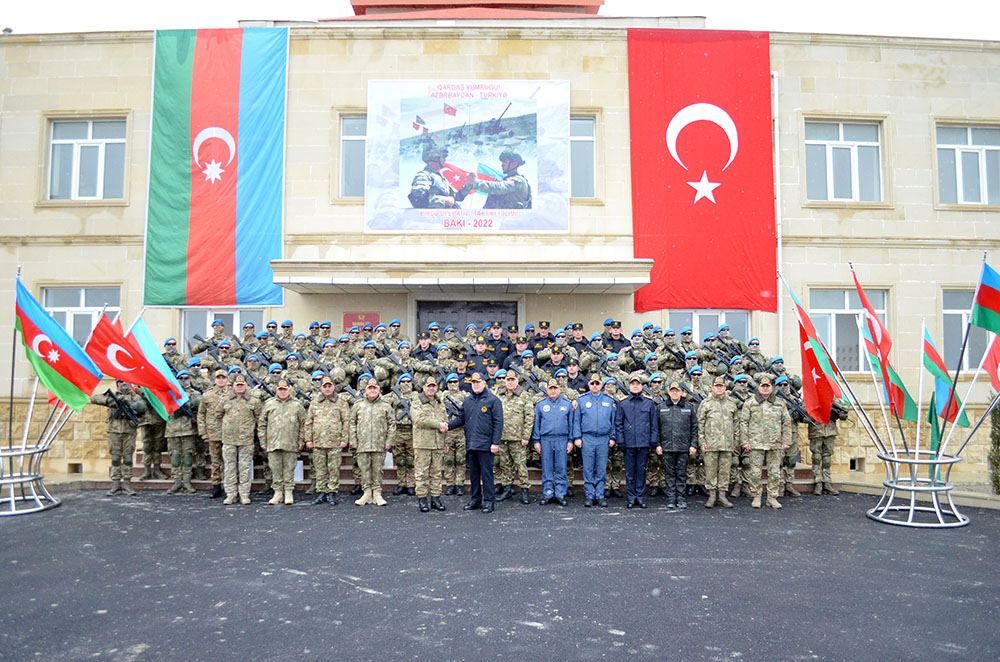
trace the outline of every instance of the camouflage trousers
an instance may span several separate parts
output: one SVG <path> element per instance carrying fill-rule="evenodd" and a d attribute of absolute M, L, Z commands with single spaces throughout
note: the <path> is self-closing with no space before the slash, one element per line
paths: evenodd
<path fill-rule="evenodd" d="M 521 440 L 501 440 L 498 452 L 495 458 L 496 464 L 495 483 L 502 485 L 509 485 L 521 488 L 530 488 L 527 466 L 527 446 L 522 445 Z"/>
<path fill-rule="evenodd" d="M 124 433 L 108 432 L 108 450 L 111 460 L 111 480 L 131 480 L 131 475 L 136 442 L 136 431 Z"/>
<path fill-rule="evenodd" d="M 223 444 L 222 449 L 222 454 L 224 469 L 224 476 L 223 480 L 226 497 L 234 497 L 249 498 L 251 483 L 251 474 L 253 463 L 253 445 L 239 445 Z"/>
<path fill-rule="evenodd" d="M 453 432 L 449 432 L 446 437 L 446 445 L 447 451 L 443 453 L 444 476 L 444 484 L 463 486 L 465 482 L 466 450 L 463 431 Z"/>
<path fill-rule="evenodd" d="M 193 464 L 197 437 L 193 435 L 188 435 L 177 437 L 167 437 L 167 449 L 170 456 L 170 462 L 173 472 L 182 467 L 191 468 Z"/>
<path fill-rule="evenodd" d="M 736 485 L 741 485 L 748 488 L 750 484 L 750 459 L 751 451 L 746 450 L 738 446 L 731 456 L 730 484 L 734 489 Z"/>
<path fill-rule="evenodd" d="M 778 449 L 774 450 L 755 450 L 750 451 L 750 463 L 749 476 L 751 489 L 750 494 L 755 497 L 762 495 L 762 475 L 765 465 L 768 473 L 768 495 L 776 497 L 780 483 L 782 450 Z"/>
<path fill-rule="evenodd" d="M 356 452 L 356 459 L 359 468 L 361 484 L 362 488 L 366 490 L 382 490 L 383 471 L 385 459 L 386 451 L 376 451 L 374 452 Z"/>
<path fill-rule="evenodd" d="M 194 441 L 193 462 L 192 466 L 199 476 L 204 476 L 206 468 L 209 464 L 208 455 L 209 450 L 207 441 L 200 436 L 195 436 Z"/>
<path fill-rule="evenodd" d="M 707 489 L 710 493 L 717 491 L 728 491 L 732 452 L 726 451 L 706 451 L 704 455 L 705 485 Z"/>
<path fill-rule="evenodd" d="M 222 444 L 221 440 L 207 440 L 210 459 L 210 481 L 213 486 L 222 484 L 223 466 L 223 461 Z"/>
<path fill-rule="evenodd" d="M 165 434 L 165 422 L 161 422 L 148 425 L 143 425 L 139 428 L 142 432 L 143 463 L 145 467 L 160 466 L 161 454 L 166 450 Z"/>
<path fill-rule="evenodd" d="M 615 490 L 624 494 L 626 488 L 624 456 L 620 446 L 616 444 L 615 446 L 609 449 L 608 466 L 607 472 L 606 487 L 608 491 Z"/>
<path fill-rule="evenodd" d="M 315 482 L 315 493 L 336 493 L 339 489 L 341 461 L 341 450 L 339 446 L 332 448 L 313 448 L 311 455 L 312 459 L 312 471 Z"/>
<path fill-rule="evenodd" d="M 699 448 L 695 456 L 689 457 L 689 461 L 687 467 L 687 485 L 694 486 L 704 486 L 706 482 L 706 470 L 703 455 Z"/>
<path fill-rule="evenodd" d="M 397 429 L 397 434 L 393 443 L 392 453 L 393 457 L 393 463 L 396 469 L 398 485 L 406 488 L 414 487 L 414 452 L 412 438 L 412 427 L 399 425 Z"/>
<path fill-rule="evenodd" d="M 267 489 L 270 489 L 272 482 L 272 474 L 267 454 L 260 446 L 258 442 L 255 442 L 254 447 L 254 464 L 259 465 L 263 467 L 263 475 Z"/>
<path fill-rule="evenodd" d="M 782 482 L 786 484 L 790 484 L 794 483 L 795 477 L 795 470 L 794 457 L 798 452 L 798 442 L 794 439 L 789 448 L 782 453 L 782 465 L 781 472 Z"/>
<path fill-rule="evenodd" d="M 817 484 L 823 482 L 832 484 L 831 468 L 833 451 L 836 439 L 835 435 L 826 437 L 814 438 L 809 439 L 814 479 Z"/>
<path fill-rule="evenodd" d="M 659 456 L 654 453 L 650 453 L 646 463 L 647 489 L 655 488 L 664 488 L 666 485 L 666 478 L 663 466 Z"/>
<path fill-rule="evenodd" d="M 285 451 L 277 450 L 268 452 L 268 463 L 271 469 L 272 477 L 272 487 L 277 494 L 284 490 L 293 490 L 295 485 L 294 473 L 299 454 L 295 451 Z"/>
<path fill-rule="evenodd" d="M 357 449 L 351 449 L 350 452 L 352 460 L 352 477 L 354 485 L 359 487 L 363 485 Z"/>
<path fill-rule="evenodd" d="M 414 467 L 415 493 L 418 498 L 426 498 L 428 494 L 432 497 L 437 497 L 441 495 L 442 483 L 442 469 L 443 451 L 431 449 L 414 449 Z"/>

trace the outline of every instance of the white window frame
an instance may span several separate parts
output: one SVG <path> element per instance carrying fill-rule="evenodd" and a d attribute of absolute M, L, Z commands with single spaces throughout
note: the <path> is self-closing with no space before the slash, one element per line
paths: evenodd
<path fill-rule="evenodd" d="M 86 342 L 86 338 L 81 339 L 74 336 L 74 322 L 79 317 L 89 318 L 89 329 L 92 330 L 96 324 L 103 310 L 112 320 L 120 313 L 121 290 L 119 284 L 81 286 L 52 284 L 41 288 L 41 301 L 43 306 L 70 335 L 82 345 Z M 86 289 L 119 289 L 119 302 L 115 305 L 87 306 L 86 301 Z M 57 306 L 49 305 L 48 298 L 51 290 L 78 290 L 78 306 Z"/>
<path fill-rule="evenodd" d="M 817 145 L 825 147 L 826 171 L 826 189 L 827 197 L 823 199 L 807 198 L 809 202 L 855 202 L 865 204 L 876 204 L 885 202 L 885 175 L 882 162 L 884 156 L 882 122 L 867 120 L 838 120 L 810 118 L 805 120 L 805 124 L 835 124 L 838 128 L 838 140 L 805 139 L 805 146 Z M 860 170 L 858 158 L 858 147 L 868 147 L 875 146 L 878 150 L 879 185 L 878 198 L 874 200 L 860 200 Z M 834 149 L 846 149 L 850 150 L 851 166 L 851 198 L 834 198 L 834 174 L 833 157 Z M 878 131 L 878 140 L 874 142 L 870 141 L 848 140 L 844 138 L 844 127 L 848 124 L 875 126 Z M 806 175 L 808 183 L 808 158 L 806 158 Z M 808 185 L 805 189 L 808 197 Z"/>
<path fill-rule="evenodd" d="M 944 300 L 947 293 L 969 294 L 970 302 L 974 295 L 974 289 L 956 288 L 942 288 L 942 354 L 948 368 L 953 371 L 955 367 L 949 360 L 951 346 L 944 332 L 945 319 L 950 316 L 958 316 L 960 323 L 960 328 L 963 334 L 970 320 L 971 314 L 970 307 L 956 308 L 947 308 Z M 966 351 L 962 360 L 962 371 L 973 371 L 978 367 L 983 355 L 988 347 L 990 339 L 987 331 L 977 327 L 971 327 L 969 331 L 970 335 Z M 983 351 L 977 352 L 973 349 L 975 345 L 980 345 Z M 960 350 L 962 337 L 959 337 L 956 352 Z M 977 336 L 976 340 L 982 339 L 981 343 L 972 341 Z"/>
<path fill-rule="evenodd" d="M 858 315 L 864 315 L 864 309 L 860 304 L 854 308 L 850 304 L 850 298 L 852 294 L 856 294 L 856 290 L 833 287 L 813 287 L 809 289 L 810 300 L 809 311 L 821 340 L 832 353 L 840 369 L 845 373 L 865 373 L 869 371 L 869 363 L 862 330 L 855 320 L 854 326 L 859 352 L 859 359 L 860 365 L 847 366 L 840 356 L 836 356 L 837 346 L 837 328 L 834 315 L 852 315 L 856 320 Z M 813 305 L 811 301 L 812 294 L 819 291 L 832 292 L 838 292 L 842 293 L 843 308 L 821 308 Z M 871 301 L 873 293 L 880 292 L 883 296 L 885 305 L 881 308 L 872 303 L 877 316 L 887 328 L 887 312 L 889 297 L 889 290 L 880 288 L 865 290 Z M 828 325 L 821 322 L 823 316 L 827 316 L 830 321 Z"/>
<path fill-rule="evenodd" d="M 999 127 L 987 125 L 964 125 L 945 123 L 940 123 L 935 126 L 935 156 L 939 173 L 943 167 L 940 160 L 940 151 L 946 150 L 955 152 L 956 202 L 945 202 L 941 204 L 971 206 L 995 206 L 1000 205 L 1000 200 L 989 202 L 988 197 L 988 185 L 986 156 L 988 152 L 997 152 L 1000 158 L 1000 145 L 979 145 L 972 143 L 972 129 L 995 129 Z M 979 187 L 981 198 L 977 200 L 965 200 L 964 176 L 961 157 L 963 153 L 971 153 L 977 155 L 979 169 Z M 936 131 L 941 128 L 962 129 L 966 132 L 966 141 L 965 145 L 947 144 L 939 144 Z M 939 201 L 941 195 L 939 174 L 938 183 L 938 189 Z"/>
<path fill-rule="evenodd" d="M 251 319 L 255 324 L 255 333 L 260 333 L 267 321 L 264 317 L 265 308 L 206 308 L 193 307 L 182 309 L 180 324 L 180 336 L 189 342 L 193 336 L 193 332 L 190 337 L 185 335 L 188 325 L 188 316 L 194 313 L 201 314 L 206 313 L 205 328 L 199 331 L 193 331 L 206 338 L 212 336 L 212 321 L 221 316 L 232 315 L 233 319 L 231 328 L 227 327 L 226 334 L 242 339 L 242 327 L 249 313 L 257 313 L 261 316 L 258 324 L 257 319 Z"/>
<path fill-rule="evenodd" d="M 108 144 L 121 144 L 124 150 L 128 138 L 93 138 L 94 122 L 110 121 L 123 122 L 127 137 L 127 117 L 97 117 L 95 118 L 54 118 L 49 121 L 48 164 L 46 182 L 46 199 L 50 201 L 93 200 L 123 200 L 125 193 L 125 172 L 127 164 L 127 156 L 123 158 L 121 189 L 123 194 L 119 197 L 109 198 L 104 196 L 104 179 L 106 148 Z M 70 198 L 54 198 L 52 188 L 52 171 L 55 147 L 67 144 L 73 146 Z M 96 168 L 96 190 L 98 194 L 94 196 L 84 196 L 79 193 L 81 158 L 81 150 L 87 147 L 95 147 L 99 150 Z M 62 123 L 80 123 L 87 122 L 87 138 L 56 139 L 54 135 L 56 125 Z"/>
<path fill-rule="evenodd" d="M 338 178 L 337 187 L 338 197 L 343 199 L 354 200 L 364 199 L 365 194 L 364 187 L 364 177 L 362 192 L 358 194 L 347 194 L 344 190 L 346 168 L 345 167 L 345 142 L 362 142 L 366 149 L 367 138 L 367 115 L 363 112 L 343 112 L 337 117 L 339 138 L 338 147 Z M 344 128 L 345 120 L 357 120 L 362 118 L 366 123 L 365 136 L 345 135 Z M 362 165 L 362 171 L 366 176 L 367 158 L 366 150 L 363 150 L 365 161 Z"/>
<path fill-rule="evenodd" d="M 692 340 L 700 345 L 705 335 L 710 332 L 716 334 L 720 325 L 732 323 L 727 320 L 729 315 L 746 315 L 748 337 L 740 338 L 734 334 L 734 338 L 743 342 L 748 342 L 751 333 L 752 317 L 751 311 L 736 309 L 669 309 L 667 313 L 668 324 L 672 314 L 679 314 L 691 315 Z M 701 329 L 701 319 L 702 315 L 718 315 L 718 324 L 713 329 Z M 680 339 L 679 326 L 671 326 L 677 334 L 678 341 Z"/>
<path fill-rule="evenodd" d="M 597 146 L 598 118 L 596 114 L 588 113 L 579 113 L 575 114 L 571 114 L 570 121 L 576 120 L 580 121 L 584 120 L 592 122 L 592 126 L 593 130 L 590 136 L 574 136 L 570 131 L 569 173 L 570 198 L 576 200 L 593 200 L 598 198 L 598 191 Z M 593 193 L 589 196 L 576 196 L 572 190 L 573 183 L 572 168 L 573 143 L 590 143 L 591 147 L 591 153 L 593 174 L 592 189 Z"/>

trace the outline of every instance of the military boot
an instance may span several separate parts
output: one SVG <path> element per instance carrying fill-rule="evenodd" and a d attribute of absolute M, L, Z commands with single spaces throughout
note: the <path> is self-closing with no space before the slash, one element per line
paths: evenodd
<path fill-rule="evenodd" d="M 268 505 L 278 505 L 282 503 L 283 499 L 283 491 L 279 491 L 278 489 L 275 489 L 272 498 L 268 501 Z"/>
<path fill-rule="evenodd" d="M 741 492 L 742 484 L 741 482 L 737 482 L 734 486 L 730 494 L 730 497 L 735 499 L 741 496 Z"/>
<path fill-rule="evenodd" d="M 784 497 L 785 495 L 786 488 L 785 483 L 781 483 L 778 488 L 777 492 L 777 496 L 780 497 Z"/>
<path fill-rule="evenodd" d="M 334 506 L 338 504 L 337 493 L 335 492 L 327 493 L 327 499 L 329 504 Z"/>
<path fill-rule="evenodd" d="M 363 494 L 363 487 L 359 484 L 355 484 L 352 489 L 350 493 L 351 496 L 357 496 Z"/>
<path fill-rule="evenodd" d="M 116 479 L 117 480 L 113 480 L 112 488 L 105 494 L 108 496 L 112 496 L 123 492 L 123 487 L 122 489 L 121 481 Z"/>
<path fill-rule="evenodd" d="M 457 491 L 457 487 L 455 485 L 451 485 L 449 486 L 448 486 L 444 493 L 447 497 L 448 496 L 456 495 Z"/>
<path fill-rule="evenodd" d="M 363 490 L 362 496 L 358 499 L 354 501 L 355 506 L 360 506 L 367 505 L 373 503 L 372 498 L 372 490 L 368 489 Z"/>
<path fill-rule="evenodd" d="M 715 491 L 710 493 L 707 501 L 705 503 L 705 508 L 712 508 L 716 505 L 717 496 Z"/>
<path fill-rule="evenodd" d="M 165 480 L 167 477 L 162 471 L 158 464 L 154 464 L 152 467 L 152 472 L 151 477 L 155 480 Z"/>
<path fill-rule="evenodd" d="M 218 498 L 223 496 L 223 490 L 221 485 L 213 485 L 210 493 L 207 498 L 212 499 Z"/>
<path fill-rule="evenodd" d="M 531 499 L 529 491 L 527 488 L 522 488 L 521 491 L 520 502 L 525 505 L 529 505 L 531 503 Z"/>
<path fill-rule="evenodd" d="M 757 495 L 752 498 L 754 499 L 753 500 L 751 506 L 758 509 L 761 508 L 761 495 Z"/>
<path fill-rule="evenodd" d="M 726 498 L 726 494 L 724 490 L 718 490 L 718 503 L 726 508 L 734 508 L 733 504 Z"/>
<path fill-rule="evenodd" d="M 373 490 L 371 499 L 374 504 L 378 506 L 384 506 L 388 503 L 382 498 L 382 489 Z"/>
<path fill-rule="evenodd" d="M 135 480 L 139 481 L 143 481 L 148 480 L 152 478 L 152 470 L 151 465 L 145 463 L 143 473 Z"/>
<path fill-rule="evenodd" d="M 816 496 L 822 496 L 823 492 L 823 482 L 815 482 L 813 488 L 813 494 Z"/>
<path fill-rule="evenodd" d="M 430 508 L 427 498 L 423 497 L 418 498 L 418 507 L 420 512 L 423 513 L 429 512 Z"/>
<path fill-rule="evenodd" d="M 182 491 L 187 494 L 193 494 L 197 492 L 191 483 L 192 475 L 192 467 L 185 467 L 182 472 Z"/>
<path fill-rule="evenodd" d="M 132 488 L 130 478 L 125 478 L 122 482 L 122 488 L 125 493 L 129 496 L 136 496 L 136 491 Z"/>
<path fill-rule="evenodd" d="M 294 505 L 294 487 L 286 487 L 284 491 L 284 499 L 283 501 L 284 505 Z"/>
<path fill-rule="evenodd" d="M 511 485 L 506 485 L 497 495 L 495 501 L 500 502 L 505 501 L 513 497 L 513 490 Z"/>
<path fill-rule="evenodd" d="M 235 494 L 230 494 L 226 496 L 223 502 L 223 505 L 231 505 L 235 504 L 237 497 Z"/>
<path fill-rule="evenodd" d="M 327 495 L 324 493 L 320 493 L 312 500 L 312 505 L 319 505 L 327 502 Z"/>
<path fill-rule="evenodd" d="M 838 495 L 841 493 L 835 489 L 832 483 L 824 483 L 825 490 L 827 494 L 832 495 Z"/>
<path fill-rule="evenodd" d="M 456 496 L 464 496 L 464 485 L 460 484 L 456 486 L 456 493 L 455 491 Z"/>
<path fill-rule="evenodd" d="M 249 505 L 251 504 L 251 500 L 249 494 L 240 493 L 239 499 L 241 504 L 244 505 Z"/>
<path fill-rule="evenodd" d="M 440 511 L 442 512 L 446 510 L 445 504 L 441 501 L 440 495 L 435 497 L 431 497 L 430 503 L 430 507 L 434 510 Z"/>
<path fill-rule="evenodd" d="M 794 484 L 790 482 L 785 484 L 785 494 L 794 497 L 800 497 L 801 495 L 794 486 Z"/>
<path fill-rule="evenodd" d="M 180 493 L 182 488 L 182 470 L 180 466 L 171 468 L 172 472 L 173 482 L 172 486 L 168 489 L 167 493 L 171 495 L 175 495 Z"/>
<path fill-rule="evenodd" d="M 768 495 L 767 500 L 767 505 L 774 509 L 779 509 L 783 507 L 774 496 Z"/>

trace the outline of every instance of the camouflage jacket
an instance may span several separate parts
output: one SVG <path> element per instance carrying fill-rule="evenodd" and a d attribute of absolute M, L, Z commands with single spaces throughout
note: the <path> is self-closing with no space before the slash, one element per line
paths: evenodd
<path fill-rule="evenodd" d="M 387 444 L 391 447 L 396 435 L 396 420 L 393 408 L 384 398 L 380 397 L 374 401 L 370 401 L 366 398 L 353 405 L 351 412 L 349 438 L 351 448 L 356 448 L 358 452 L 375 452 L 384 451 Z"/>
<path fill-rule="evenodd" d="M 292 451 L 296 452 L 302 449 L 304 442 L 303 425 L 305 418 L 305 410 L 301 403 L 291 397 L 283 401 L 278 398 L 269 399 L 264 405 L 258 421 L 258 436 L 262 446 L 268 451 Z"/>
<path fill-rule="evenodd" d="M 320 394 L 315 399 L 309 409 L 306 417 L 304 435 L 306 443 L 311 442 L 314 448 L 329 449 L 339 447 L 341 442 L 348 442 L 350 407 L 338 394 L 329 399 Z"/>
<path fill-rule="evenodd" d="M 503 420 L 504 424 L 501 439 L 507 441 L 517 441 L 530 439 L 534 423 L 534 402 L 531 397 L 522 387 L 518 387 L 513 394 L 506 392 L 496 394 L 503 407 Z"/>
<path fill-rule="evenodd" d="M 697 416 L 699 427 L 699 445 L 703 451 L 733 451 L 735 446 L 737 425 L 739 413 L 737 402 L 732 398 L 725 394 L 720 397 L 714 395 L 705 399 L 698 408 Z"/>
<path fill-rule="evenodd" d="M 224 412 L 223 405 L 230 392 L 229 388 L 219 388 L 214 386 L 204 393 L 198 410 L 197 421 L 198 433 L 206 440 L 221 441 L 221 425 Z"/>
<path fill-rule="evenodd" d="M 413 423 L 413 449 L 442 450 L 445 444 L 446 433 L 439 432 L 440 423 L 446 423 L 448 419 L 444 402 L 436 397 L 428 399 L 422 392 L 413 401 L 411 412 Z"/>
<path fill-rule="evenodd" d="M 782 445 L 791 445 L 792 437 L 792 422 L 785 403 L 773 396 L 765 400 L 758 394 L 749 398 L 742 407 L 739 419 L 739 445 L 747 445 L 754 450 L 780 450 Z"/>
<path fill-rule="evenodd" d="M 91 396 L 91 403 L 101 405 L 109 408 L 107 419 L 107 433 L 134 433 L 138 427 L 131 424 L 125 415 L 119 413 L 116 405 L 110 396 L 103 394 L 99 394 Z M 143 398 L 134 392 L 126 394 L 119 392 L 115 394 L 119 400 L 130 406 L 141 423 L 147 410 L 146 404 Z"/>
<path fill-rule="evenodd" d="M 445 389 L 439 395 L 443 402 L 448 399 L 461 410 L 464 399 L 468 396 L 467 392 L 460 389 L 454 391 L 449 389 Z M 460 428 L 450 429 L 446 434 L 447 445 L 452 446 L 461 445 L 464 449 L 464 430 Z"/>
<path fill-rule="evenodd" d="M 193 388 L 189 388 L 186 392 L 189 398 L 185 408 L 192 416 L 183 413 L 182 409 L 178 409 L 170 415 L 167 421 L 165 433 L 165 437 L 171 438 L 175 437 L 192 436 L 198 436 L 197 423 L 197 413 L 200 403 L 202 397 L 200 392 Z"/>
<path fill-rule="evenodd" d="M 225 444 L 236 446 L 249 446 L 253 444 L 257 421 L 262 405 L 259 399 L 253 396 L 248 392 L 242 396 L 230 391 L 222 402 L 223 411 L 220 428 L 221 442 Z"/>

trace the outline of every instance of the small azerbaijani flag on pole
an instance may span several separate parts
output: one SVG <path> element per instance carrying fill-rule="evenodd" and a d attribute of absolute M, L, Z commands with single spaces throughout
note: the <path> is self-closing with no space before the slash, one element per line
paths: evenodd
<path fill-rule="evenodd" d="M 935 380 L 935 398 L 937 406 L 937 415 L 944 418 L 949 422 L 955 423 L 957 415 L 961 407 L 961 402 L 956 394 L 951 389 L 952 381 L 945 363 L 933 342 L 927 329 L 925 328 L 923 342 L 923 365 L 933 376 Z M 956 424 L 962 427 L 967 427 L 971 424 L 964 410 L 962 416 Z"/>
<path fill-rule="evenodd" d="M 91 395 L 101 381 L 102 374 L 94 363 L 63 327 L 58 324 L 33 297 L 18 278 L 16 284 L 15 327 L 20 332 L 27 359 L 32 366 L 40 381 L 54 396 L 75 411 L 79 411 L 89 403 Z"/>
<path fill-rule="evenodd" d="M 1000 335 L 1000 273 L 990 266 L 984 261 L 980 282 L 976 290 L 970 320 L 972 325 L 991 331 L 995 334 Z"/>
<path fill-rule="evenodd" d="M 148 306 L 210 305 L 215 306 L 282 305 L 282 288 L 274 284 L 270 261 L 282 257 L 282 240 L 288 35 L 287 28 L 248 28 L 244 29 L 170 30 L 156 32 L 149 189 L 145 251 L 144 303 Z"/>

